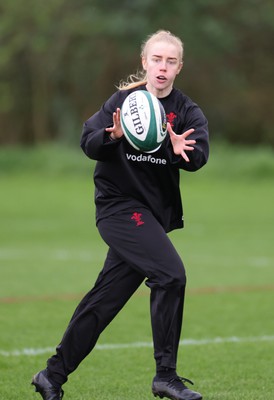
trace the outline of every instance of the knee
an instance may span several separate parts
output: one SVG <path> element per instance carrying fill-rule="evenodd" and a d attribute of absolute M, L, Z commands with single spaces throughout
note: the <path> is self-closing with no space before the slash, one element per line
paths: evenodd
<path fill-rule="evenodd" d="M 185 269 L 183 263 L 181 263 L 176 269 L 171 271 L 172 272 L 170 275 L 170 286 L 178 287 L 182 287 L 186 286 L 186 276 Z"/>
<path fill-rule="evenodd" d="M 180 262 L 172 264 L 167 265 L 166 268 L 155 274 L 147 279 L 146 284 L 149 288 L 155 287 L 159 287 L 168 289 L 173 288 L 184 288 L 186 285 L 186 276 L 185 269 L 183 264 L 180 259 Z"/>

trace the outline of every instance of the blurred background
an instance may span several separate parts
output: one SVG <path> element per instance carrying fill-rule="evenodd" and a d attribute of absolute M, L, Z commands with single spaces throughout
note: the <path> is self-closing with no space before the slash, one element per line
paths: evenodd
<path fill-rule="evenodd" d="M 59 340 L 77 303 L 93 284 L 103 264 L 107 249 L 95 226 L 92 174 L 94 162 L 85 157 L 79 145 L 83 122 L 90 117 L 115 90 L 120 81 L 140 68 L 140 46 L 147 36 L 160 29 L 166 29 L 179 36 L 185 44 L 184 68 L 175 85 L 199 104 L 210 122 L 211 152 L 208 165 L 196 174 L 181 172 L 186 229 L 174 231 L 170 235 L 187 268 L 188 287 L 183 338 L 198 344 L 183 348 L 187 363 L 186 376 L 199 382 L 198 390 L 213 400 L 273 400 L 274 386 L 273 377 L 274 331 L 273 307 L 274 297 L 274 252 L 273 241 L 274 211 L 274 111 L 273 107 L 274 77 L 274 0 L 0 0 L 0 321 L 1 329 L 0 346 L 1 398 L 11 400 L 30 397 L 30 377 L 44 366 L 45 360 Z M 141 400 L 147 396 L 154 367 L 150 349 L 123 349 L 119 352 L 107 351 L 102 358 L 99 351 L 85 361 L 84 365 L 69 383 L 68 400 L 88 398 Z M 102 344 L 151 342 L 148 289 L 144 284 L 100 339 Z M 124 371 L 117 376 L 117 365 Z M 184 361 L 180 356 L 180 372 Z"/>
<path fill-rule="evenodd" d="M 185 67 L 175 84 L 201 106 L 210 122 L 211 139 L 221 138 L 229 142 L 252 145 L 261 144 L 273 147 L 274 143 L 273 127 L 274 115 L 272 102 L 274 86 L 273 70 L 274 60 L 274 2 L 270 0 L 168 0 L 46 0 L 0 0 L 0 141 L 1 145 L 14 144 L 35 145 L 50 141 L 78 144 L 83 121 L 93 114 L 115 90 L 120 81 L 140 68 L 140 46 L 145 37 L 159 29 L 166 29 L 181 37 L 185 45 Z"/>

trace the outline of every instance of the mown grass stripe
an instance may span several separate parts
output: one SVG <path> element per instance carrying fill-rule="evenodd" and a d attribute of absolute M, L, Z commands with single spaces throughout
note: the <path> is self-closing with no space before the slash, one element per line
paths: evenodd
<path fill-rule="evenodd" d="M 274 336 L 262 335 L 263 336 L 251 337 L 237 337 L 235 336 L 223 338 L 221 337 L 202 339 L 185 339 L 180 341 L 180 346 L 198 346 L 215 344 L 236 343 L 242 344 L 254 342 L 274 342 Z M 46 347 L 44 348 L 27 348 L 19 350 L 9 350 L 11 351 L 0 350 L 0 356 L 6 357 L 29 356 L 36 356 L 47 353 L 51 353 L 55 352 L 55 347 Z M 144 348 L 152 348 L 152 342 L 135 342 L 131 343 L 104 344 L 97 344 L 94 350 L 112 350 Z"/>
<path fill-rule="evenodd" d="M 266 284 L 262 285 L 248 285 L 222 286 L 211 286 L 207 287 L 187 288 L 188 295 L 205 295 L 209 294 L 232 293 L 261 292 L 274 291 L 274 284 Z M 67 301 L 81 300 L 85 296 L 85 292 L 80 293 L 66 293 L 62 294 L 40 295 L 16 296 L 0 297 L 0 304 L 17 304 L 37 302 Z M 148 289 L 138 289 L 134 295 L 135 296 L 149 296 L 150 293 Z"/>

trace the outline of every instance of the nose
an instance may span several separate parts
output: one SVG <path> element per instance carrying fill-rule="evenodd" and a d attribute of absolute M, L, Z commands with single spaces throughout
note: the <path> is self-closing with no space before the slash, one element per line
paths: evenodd
<path fill-rule="evenodd" d="M 167 64 L 165 60 L 163 60 L 161 61 L 160 70 L 164 70 L 164 72 L 167 68 Z"/>

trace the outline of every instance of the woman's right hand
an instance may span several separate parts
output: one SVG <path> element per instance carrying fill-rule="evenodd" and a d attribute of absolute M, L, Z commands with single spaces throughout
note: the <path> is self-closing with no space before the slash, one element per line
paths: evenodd
<path fill-rule="evenodd" d="M 118 108 L 117 107 L 116 112 L 113 113 L 113 127 L 108 128 L 104 129 L 111 134 L 110 135 L 111 139 L 115 140 L 121 138 L 123 135 L 123 133 L 120 120 L 120 116 L 121 112 L 120 108 Z"/>

